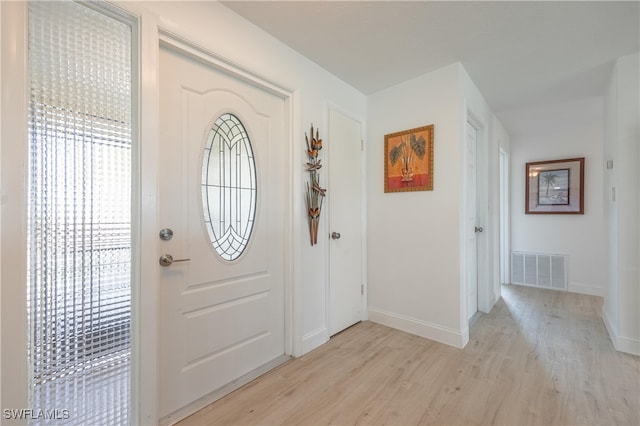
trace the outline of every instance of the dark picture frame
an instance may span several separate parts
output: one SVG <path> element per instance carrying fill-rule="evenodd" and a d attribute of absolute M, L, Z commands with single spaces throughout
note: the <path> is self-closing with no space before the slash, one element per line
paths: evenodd
<path fill-rule="evenodd" d="M 585 157 L 532 162 L 526 163 L 526 171 L 525 214 L 584 214 L 584 169 Z"/>
<path fill-rule="evenodd" d="M 434 125 L 425 126 L 385 135 L 384 144 L 384 192 L 428 191 L 433 189 L 433 182 L 434 170 L 433 166 L 434 156 Z"/>

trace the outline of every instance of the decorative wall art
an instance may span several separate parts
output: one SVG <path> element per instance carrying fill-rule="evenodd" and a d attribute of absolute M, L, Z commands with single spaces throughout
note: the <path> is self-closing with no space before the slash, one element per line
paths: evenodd
<path fill-rule="evenodd" d="M 525 209 L 526 214 L 584 214 L 584 157 L 576 158 L 534 162 L 526 163 L 526 186 Z"/>
<path fill-rule="evenodd" d="M 384 193 L 393 192 L 416 191 L 433 190 L 433 139 L 434 125 L 421 127 L 385 135 L 384 172 Z"/>
<path fill-rule="evenodd" d="M 323 199 L 327 190 L 320 187 L 320 176 L 318 171 L 322 167 L 319 155 L 322 148 L 323 141 L 319 137 L 319 132 L 316 128 L 315 135 L 313 125 L 311 125 L 310 136 L 305 133 L 308 161 L 306 164 L 306 168 L 309 173 L 309 178 L 306 184 L 306 198 L 305 198 L 308 215 L 310 234 L 310 241 L 312 246 L 317 244 L 318 229 Z"/>

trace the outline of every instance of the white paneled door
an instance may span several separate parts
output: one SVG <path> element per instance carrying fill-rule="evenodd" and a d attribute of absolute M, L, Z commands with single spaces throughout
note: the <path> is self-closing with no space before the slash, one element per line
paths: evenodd
<path fill-rule="evenodd" d="M 159 352 L 160 374 L 159 404 L 161 417 L 165 417 L 203 397 L 209 398 L 237 380 L 284 359 L 285 349 L 285 236 L 287 228 L 288 153 L 285 126 L 286 101 L 281 97 L 172 48 L 162 46 L 160 54 L 160 145 L 158 264 L 160 271 Z M 219 144 L 211 144 L 212 128 L 217 128 L 220 117 L 234 117 L 232 121 L 226 120 Z M 167 254 L 173 257 L 173 264 L 161 266 L 160 256 Z M 239 164 L 254 162 L 255 169 L 241 169 Z M 203 158 L 216 158 L 203 170 Z M 215 249 L 211 240 L 221 236 L 219 247 Z M 203 191 L 209 191 L 211 197 L 203 202 Z M 209 185 L 201 183 L 208 175 Z"/>
<path fill-rule="evenodd" d="M 331 108 L 329 114 L 329 158 L 330 184 L 329 188 L 330 206 L 329 224 L 330 228 L 330 293 L 329 320 L 330 336 L 356 323 L 362 319 L 362 276 L 363 252 L 362 248 L 363 234 L 362 193 L 362 136 L 361 123 Z"/>
<path fill-rule="evenodd" d="M 478 310 L 478 255 L 477 236 L 478 232 L 482 232 L 482 228 L 477 225 L 477 215 L 477 130 L 471 123 L 467 122 L 466 127 L 467 164 L 466 177 L 467 181 L 466 185 L 467 241 L 466 254 L 467 276 L 467 318 L 471 319 Z"/>

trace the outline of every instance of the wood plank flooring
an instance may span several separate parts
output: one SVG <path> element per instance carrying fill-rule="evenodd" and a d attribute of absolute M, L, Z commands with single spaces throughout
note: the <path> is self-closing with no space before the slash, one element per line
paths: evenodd
<path fill-rule="evenodd" d="M 516 286 L 503 286 L 503 297 L 489 314 L 482 316 L 472 328 L 470 342 L 461 350 L 369 322 L 363 322 L 333 337 L 330 342 L 302 357 L 290 361 L 182 421 L 180 425 L 353 425 L 359 424 L 394 425 L 465 425 L 488 424 L 513 425 L 640 425 L 640 358 L 614 351 L 601 318 L 602 299 L 598 297 Z"/>

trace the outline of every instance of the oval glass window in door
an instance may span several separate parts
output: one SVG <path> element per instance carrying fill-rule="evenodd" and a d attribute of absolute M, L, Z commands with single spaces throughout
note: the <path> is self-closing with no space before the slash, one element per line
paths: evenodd
<path fill-rule="evenodd" d="M 232 261 L 240 257 L 247 245 L 253 229 L 257 197 L 256 171 L 253 151 L 247 131 L 241 121 L 233 114 L 225 113 L 217 119 L 210 130 L 204 152 L 202 171 L 202 194 L 204 218 L 210 240 L 217 253 L 225 260 Z"/>

